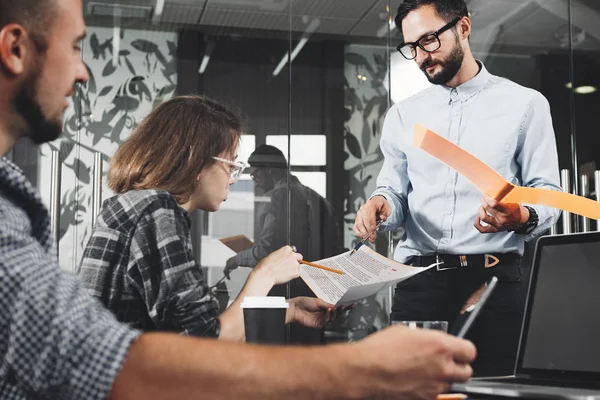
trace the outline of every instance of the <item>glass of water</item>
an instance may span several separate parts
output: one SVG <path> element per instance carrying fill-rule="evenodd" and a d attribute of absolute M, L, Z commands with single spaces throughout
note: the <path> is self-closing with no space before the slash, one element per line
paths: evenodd
<path fill-rule="evenodd" d="M 393 325 L 400 324 L 405 325 L 410 328 L 418 328 L 425 329 L 440 330 L 444 332 L 448 332 L 448 321 L 410 321 L 404 320 L 396 321 L 392 320 L 391 323 Z"/>

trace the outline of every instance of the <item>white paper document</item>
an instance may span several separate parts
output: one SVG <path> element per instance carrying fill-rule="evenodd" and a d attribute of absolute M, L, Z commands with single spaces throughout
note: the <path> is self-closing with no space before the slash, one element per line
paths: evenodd
<path fill-rule="evenodd" d="M 218 239 L 202 236 L 201 241 L 201 266 L 207 268 L 224 268 L 228 259 L 236 255 L 237 253 L 229 248 Z"/>
<path fill-rule="evenodd" d="M 349 305 L 359 300 L 373 295 L 384 289 L 437 265 L 433 264 L 425 268 L 409 266 L 384 257 L 367 246 L 362 246 L 356 253 L 351 256 L 349 251 L 333 257 L 313 262 L 323 266 L 343 271 L 342 275 L 305 265 L 300 266 L 300 275 L 316 296 L 334 305 Z"/>

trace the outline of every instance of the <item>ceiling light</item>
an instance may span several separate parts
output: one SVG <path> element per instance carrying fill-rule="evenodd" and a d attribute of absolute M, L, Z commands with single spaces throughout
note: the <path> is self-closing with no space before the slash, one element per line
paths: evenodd
<path fill-rule="evenodd" d="M 277 76 L 289 60 L 290 64 L 296 57 L 308 41 L 310 37 L 319 27 L 321 23 L 319 19 L 315 17 L 310 23 L 307 27 L 300 40 L 296 45 L 291 54 L 291 58 L 289 52 L 284 55 L 275 69 L 272 75 Z"/>
<path fill-rule="evenodd" d="M 573 83 L 569 82 L 565 84 L 565 86 L 567 89 L 571 89 L 572 88 L 572 84 Z"/>
<path fill-rule="evenodd" d="M 390 16 L 387 22 L 379 28 L 376 34 L 377 37 L 381 38 L 387 36 L 387 34 L 393 32 L 396 28 L 396 26 L 392 17 L 393 16 Z"/>
<path fill-rule="evenodd" d="M 154 10 L 152 21 L 153 22 L 155 23 L 159 21 L 164 9 L 165 4 L 165 0 L 156 0 L 156 4 Z"/>
<path fill-rule="evenodd" d="M 597 88 L 593 86 L 581 86 L 576 88 L 575 87 L 574 91 L 579 94 L 589 94 L 593 93 L 597 91 Z"/>
<path fill-rule="evenodd" d="M 208 65 L 213 50 L 215 46 L 215 41 L 211 40 L 207 40 L 206 43 L 204 54 L 199 70 L 199 74 L 203 74 L 205 71 Z"/>
<path fill-rule="evenodd" d="M 288 61 L 289 57 L 289 52 L 287 52 L 276 67 L 273 73 L 273 76 L 277 76 L 281 71 L 284 67 Z"/>
<path fill-rule="evenodd" d="M 113 25 L 113 42 L 112 44 L 113 48 L 112 63 L 113 67 L 117 67 L 119 63 L 120 49 L 121 38 L 120 37 L 120 26 L 116 23 L 114 27 Z"/>
<path fill-rule="evenodd" d="M 210 59 L 210 56 L 208 55 L 204 55 L 199 69 L 199 74 L 203 74 L 205 71 Z"/>
<path fill-rule="evenodd" d="M 291 60 L 293 61 L 297 56 L 301 50 L 308 41 L 309 40 L 308 37 L 302 37 L 298 43 L 293 50 L 291 54 Z"/>

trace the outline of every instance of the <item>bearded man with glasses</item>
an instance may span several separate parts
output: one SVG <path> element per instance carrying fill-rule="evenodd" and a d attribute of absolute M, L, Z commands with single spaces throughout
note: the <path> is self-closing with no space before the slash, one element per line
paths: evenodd
<path fill-rule="evenodd" d="M 474 365 L 475 375 L 501 375 L 513 372 L 524 305 L 525 291 L 521 267 L 524 243 L 542 234 L 558 219 L 559 211 L 548 207 L 498 202 L 484 194 L 456 172 L 412 145 L 414 124 L 420 123 L 480 158 L 508 180 L 522 186 L 560 190 L 557 152 L 548 101 L 538 92 L 491 74 L 480 61 L 475 59 L 470 48 L 471 20 L 464 0 L 406 0 L 399 7 L 395 22 L 405 40 L 396 48 L 407 60 L 414 60 L 433 86 L 394 105 L 386 116 L 380 146 L 385 158 L 374 193 L 357 214 L 353 231 L 363 238 L 380 217 L 383 221 L 378 231 L 390 231 L 404 225 L 407 237 L 395 249 L 394 258 L 398 261 L 422 267 L 438 262 L 442 264 L 398 285 L 395 293 L 391 318 L 397 320 L 448 320 L 452 328 L 461 313 L 477 301 L 488 279 L 495 274 L 500 282 L 472 330 L 470 337 L 478 347 L 478 357 Z M 374 232 L 369 240 L 374 241 L 377 236 Z"/>

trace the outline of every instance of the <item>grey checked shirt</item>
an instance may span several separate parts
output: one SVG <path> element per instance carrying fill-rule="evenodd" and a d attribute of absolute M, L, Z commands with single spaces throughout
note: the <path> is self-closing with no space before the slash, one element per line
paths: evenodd
<path fill-rule="evenodd" d="M 169 331 L 197 336 L 218 337 L 220 329 L 218 302 L 209 289 L 204 275 L 193 254 L 190 231 L 190 220 L 187 213 L 168 192 L 153 190 L 133 190 L 126 193 L 114 196 L 105 201 L 82 258 L 78 273 L 91 294 L 96 297 L 117 316 L 118 320 L 145 331 Z"/>
<path fill-rule="evenodd" d="M 0 158 L 0 399 L 103 399 L 107 397 L 114 380 L 121 368 L 128 349 L 139 333 L 117 322 L 105 308 L 88 294 L 76 277 L 58 267 L 51 237 L 48 212 L 37 192 L 26 179 L 20 169 L 4 158 Z"/>
<path fill-rule="evenodd" d="M 523 253 L 525 241 L 540 235 L 558 219 L 560 210 L 538 205 L 531 205 L 539 215 L 539 226 L 528 236 L 507 232 L 481 234 L 473 225 L 479 210 L 482 193 L 468 180 L 449 167 L 412 144 L 414 125 L 420 123 L 481 159 L 509 181 L 520 186 L 542 188 L 560 191 L 557 149 L 548 101 L 538 92 L 491 74 L 481 65 L 481 70 L 474 78 L 456 88 L 435 85 L 394 105 L 385 118 L 380 146 L 385 158 L 383 166 L 377 180 L 377 188 L 373 194 L 385 196 L 392 209 L 391 215 L 380 227 L 381 231 L 392 230 L 404 224 L 407 237 L 396 248 L 394 258 L 402 263 L 414 256 L 439 253 L 460 254 L 504 253 Z"/>

